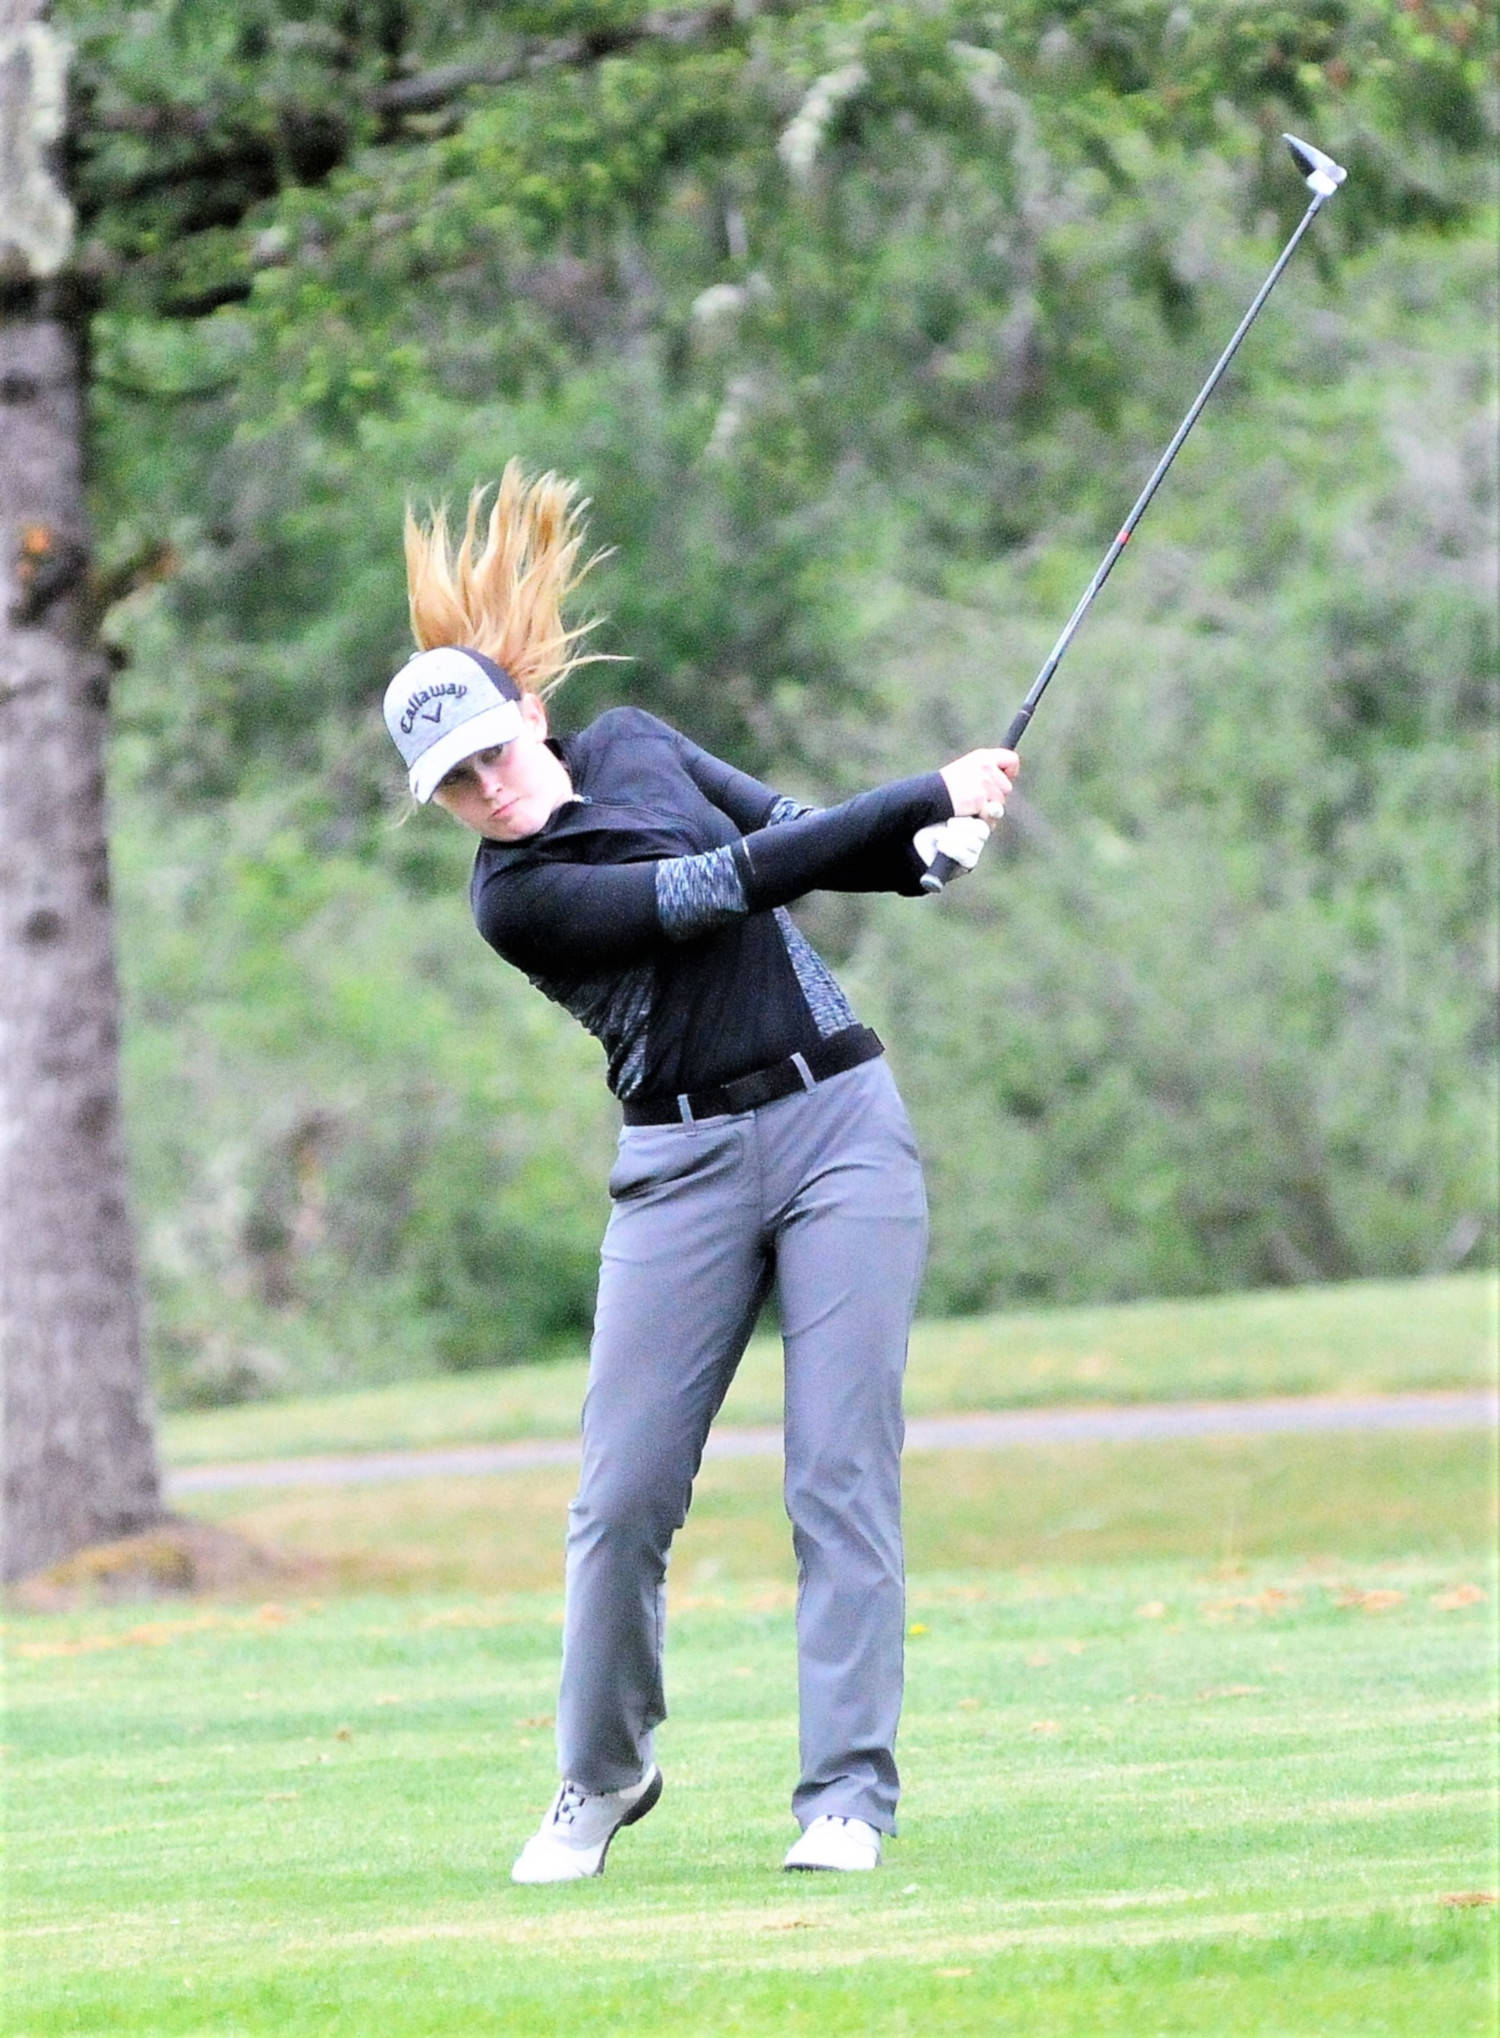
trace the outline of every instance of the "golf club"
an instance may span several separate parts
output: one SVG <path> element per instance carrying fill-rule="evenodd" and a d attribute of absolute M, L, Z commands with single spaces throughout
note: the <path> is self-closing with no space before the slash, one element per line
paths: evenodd
<path fill-rule="evenodd" d="M 1346 170 L 1319 150 L 1289 134 L 1283 135 L 1295 163 L 1314 196 L 1303 216 L 1256 295 L 1152 473 L 1002 738 L 1004 747 L 1015 749 L 1063 656 L 1193 426 L 1318 211 L 1346 178 Z M 940 849 L 922 879 L 922 888 L 929 893 L 940 893 L 948 881 L 965 867 Z"/>

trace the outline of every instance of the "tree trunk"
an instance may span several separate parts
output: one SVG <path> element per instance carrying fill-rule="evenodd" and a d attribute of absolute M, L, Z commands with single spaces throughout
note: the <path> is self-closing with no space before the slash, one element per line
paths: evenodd
<path fill-rule="evenodd" d="M 141 1338 L 137 1276 L 119 1108 L 118 998 L 108 873 L 104 770 L 108 669 L 90 619 L 83 449 L 84 308 L 68 273 L 72 214 L 51 170 L 61 130 L 65 56 L 35 0 L 0 0 L 0 1344 L 5 1362 L 3 1576 L 17 1579 L 93 1542 L 116 1539 L 164 1516 Z"/>

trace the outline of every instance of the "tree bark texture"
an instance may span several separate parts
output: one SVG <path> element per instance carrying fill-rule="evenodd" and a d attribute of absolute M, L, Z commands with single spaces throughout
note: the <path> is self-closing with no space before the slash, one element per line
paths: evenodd
<path fill-rule="evenodd" d="M 0 1345 L 5 1365 L 3 1576 L 21 1578 L 93 1542 L 113 1539 L 161 1520 L 163 1508 L 141 1337 L 136 1261 L 119 1106 L 119 1005 L 108 869 L 104 761 L 109 668 L 91 624 L 84 486 L 84 313 L 66 270 L 72 217 L 51 172 L 64 59 L 37 3 L 0 0 Z"/>

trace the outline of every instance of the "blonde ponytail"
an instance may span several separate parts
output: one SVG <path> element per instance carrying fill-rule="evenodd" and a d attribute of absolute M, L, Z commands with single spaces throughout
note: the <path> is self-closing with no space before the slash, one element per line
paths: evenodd
<path fill-rule="evenodd" d="M 486 518 L 483 487 L 471 492 L 463 533 L 455 545 L 449 534 L 446 506 L 433 508 L 424 524 L 407 505 L 404 538 L 411 628 L 419 650 L 451 645 L 477 649 L 508 671 L 524 692 L 543 696 L 559 686 L 576 667 L 608 655 L 578 649 L 594 622 L 568 627 L 562 619 L 566 600 L 602 554 L 578 562 L 584 538 L 583 510 L 576 485 L 548 473 L 528 482 L 518 461 L 509 461 Z"/>

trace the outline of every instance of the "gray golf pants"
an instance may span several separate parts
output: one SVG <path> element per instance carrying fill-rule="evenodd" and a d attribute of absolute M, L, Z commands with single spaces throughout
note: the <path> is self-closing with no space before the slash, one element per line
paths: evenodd
<path fill-rule="evenodd" d="M 900 1519 L 901 1379 L 926 1244 L 927 1216 L 921 1170 L 906 1113 L 883 1058 L 753 1111 L 680 1125 L 624 1128 L 614 1169 L 583 1423 L 581 1486 L 569 1512 L 563 1666 L 557 1716 L 560 1771 L 586 1791 L 611 1791 L 636 1782 L 652 1754 L 652 1730 L 666 1715 L 662 1676 L 665 1571 L 672 1537 L 685 1519 L 707 1432 L 729 1386 L 771 1281 L 776 1283 L 785 1347 L 785 1498 L 796 1556 L 801 1775 L 791 1804 L 802 1825 L 823 1813 L 855 1816 L 891 1833 L 899 1787 L 894 1752 L 903 1678 L 904 1588 Z"/>

